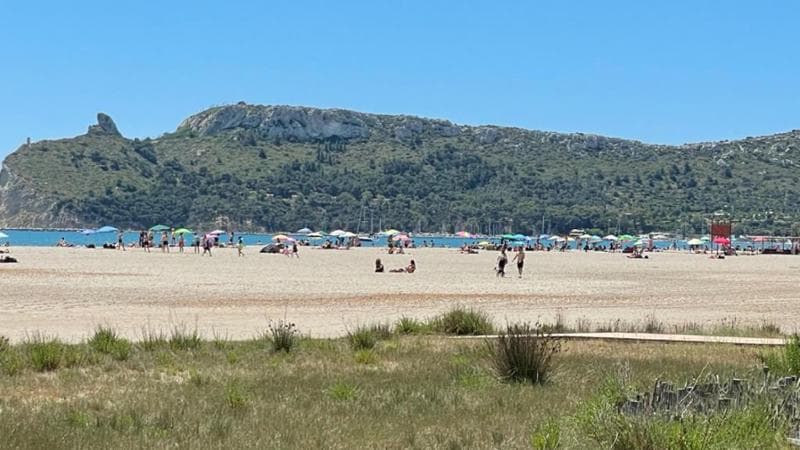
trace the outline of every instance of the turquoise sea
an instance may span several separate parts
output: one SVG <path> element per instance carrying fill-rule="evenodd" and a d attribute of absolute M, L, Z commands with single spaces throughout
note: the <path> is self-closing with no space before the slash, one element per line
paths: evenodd
<path fill-rule="evenodd" d="M 78 246 L 94 245 L 99 247 L 106 243 L 115 243 L 118 236 L 114 232 L 85 235 L 75 230 L 36 230 L 4 229 L 3 232 L 8 235 L 7 239 L 0 240 L 0 245 L 7 243 L 13 246 L 54 246 L 62 237 L 68 242 Z M 423 241 L 429 245 L 433 243 L 435 247 L 457 248 L 466 243 L 471 244 L 483 241 L 500 242 L 499 237 L 461 238 L 463 237 L 436 235 L 417 235 L 412 237 L 417 247 L 423 246 Z M 235 234 L 237 240 L 240 235 L 247 246 L 265 245 L 271 242 L 273 234 L 267 233 L 251 233 L 243 232 Z M 388 242 L 386 236 L 375 236 L 373 242 L 361 242 L 365 246 L 386 246 Z M 139 231 L 126 231 L 123 236 L 126 244 L 138 242 Z M 656 248 L 669 248 L 674 244 L 672 240 L 655 241 Z M 678 249 L 687 249 L 686 240 L 677 240 Z M 220 242 L 228 243 L 229 235 L 220 235 Z M 320 244 L 324 242 L 325 238 L 311 240 L 312 244 Z M 187 234 L 186 239 L 187 245 L 191 244 L 192 236 Z M 548 240 L 542 240 L 545 246 L 554 242 Z M 307 239 L 301 235 L 289 235 L 301 239 Z M 576 242 L 569 242 L 570 248 L 575 248 Z M 748 242 L 735 242 L 734 244 L 748 245 Z M 600 245 L 609 245 L 604 240 Z M 709 244 L 709 248 L 714 247 Z"/>

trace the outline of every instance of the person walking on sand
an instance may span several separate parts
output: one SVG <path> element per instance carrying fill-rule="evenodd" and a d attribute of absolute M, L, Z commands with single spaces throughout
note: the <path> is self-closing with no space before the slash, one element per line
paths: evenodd
<path fill-rule="evenodd" d="M 184 253 L 185 242 L 184 235 L 185 234 L 180 234 L 178 238 L 178 241 L 179 253 Z"/>
<path fill-rule="evenodd" d="M 212 255 L 212 251 L 211 251 L 214 244 L 214 242 L 213 238 L 209 234 L 204 240 L 203 248 L 203 252 L 201 256 L 203 256 L 207 253 L 211 258 Z"/>
<path fill-rule="evenodd" d="M 169 252 L 169 242 L 168 235 L 166 231 L 163 231 L 161 235 L 161 246 L 162 252 Z"/>
<path fill-rule="evenodd" d="M 517 262 L 518 278 L 522 278 L 523 269 L 525 257 L 525 253 L 524 248 L 520 245 L 517 252 L 512 260 Z"/>
<path fill-rule="evenodd" d="M 194 236 L 193 245 L 195 254 L 199 254 L 200 253 L 201 239 L 200 235 L 198 234 Z"/>
<path fill-rule="evenodd" d="M 292 256 L 299 258 L 299 256 L 298 247 L 296 242 L 293 242 L 292 247 Z"/>
<path fill-rule="evenodd" d="M 243 257 L 244 255 L 243 251 L 245 245 L 242 237 L 241 236 L 238 238 L 237 247 L 238 255 L 239 257 Z"/>
<path fill-rule="evenodd" d="M 117 237 L 117 249 L 120 250 L 125 251 L 124 238 L 123 232 L 119 230 Z"/>
<path fill-rule="evenodd" d="M 499 277 L 505 277 L 505 267 L 508 262 L 506 252 L 505 245 L 503 245 L 500 250 L 500 253 L 497 259 L 496 276 Z"/>

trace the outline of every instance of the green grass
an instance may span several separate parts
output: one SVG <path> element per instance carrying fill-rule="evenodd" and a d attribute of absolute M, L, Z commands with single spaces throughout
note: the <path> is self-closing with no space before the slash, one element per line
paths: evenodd
<path fill-rule="evenodd" d="M 290 353 L 264 351 L 263 343 L 252 341 L 226 341 L 224 348 L 201 341 L 198 345 L 172 346 L 167 343 L 149 351 L 141 342 L 133 344 L 128 359 L 119 361 L 87 344 L 65 344 L 41 336 L 36 342 L 60 348 L 61 364 L 45 373 L 26 356 L 13 375 L 0 370 L 0 435 L 8 448 L 167 448 L 425 448 L 555 448 L 597 449 L 600 445 L 584 427 L 603 422 L 579 422 L 586 404 L 597 398 L 604 381 L 622 371 L 632 389 L 647 390 L 656 379 L 688 380 L 703 371 L 725 375 L 761 373 L 756 349 L 719 345 L 591 342 L 564 342 L 549 381 L 541 385 L 502 382 L 496 375 L 483 340 L 455 340 L 433 335 L 396 337 L 366 350 L 353 351 L 349 339 L 299 339 Z M 755 415 L 733 418 L 738 426 L 753 425 L 754 435 L 764 439 L 774 437 Z M 27 355 L 35 340 L 10 345 L 2 354 Z M 65 354 L 86 355 L 79 365 L 68 366 Z M 722 430 L 722 424 L 712 421 L 707 426 Z"/>
<path fill-rule="evenodd" d="M 434 331 L 447 334 L 462 335 L 486 335 L 490 334 L 494 331 L 494 327 L 490 318 L 485 312 L 475 309 L 460 307 L 456 307 L 434 318 L 431 322 L 431 327 Z"/>
<path fill-rule="evenodd" d="M 88 342 L 89 347 L 100 353 L 111 355 L 115 359 L 121 361 L 127 360 L 131 354 L 132 344 L 128 340 L 121 337 L 111 328 L 99 326 L 96 330 L 94 334 Z"/>

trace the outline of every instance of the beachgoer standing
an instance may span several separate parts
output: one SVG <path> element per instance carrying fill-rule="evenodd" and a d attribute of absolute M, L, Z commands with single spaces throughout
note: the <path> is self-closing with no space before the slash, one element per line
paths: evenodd
<path fill-rule="evenodd" d="M 210 257 L 212 254 L 211 250 L 214 244 L 214 239 L 213 237 L 209 235 L 204 239 L 203 250 L 202 256 L 203 256 L 207 253 Z"/>
<path fill-rule="evenodd" d="M 162 252 L 169 252 L 169 243 L 168 236 L 166 231 L 163 231 L 161 237 L 161 246 Z"/>
<path fill-rule="evenodd" d="M 517 263 L 518 275 L 519 278 L 522 278 L 525 256 L 525 252 L 523 247 L 519 247 L 517 252 L 514 257 L 512 261 L 516 260 Z"/>
<path fill-rule="evenodd" d="M 195 254 L 199 254 L 200 252 L 201 240 L 201 236 L 200 238 L 199 234 L 194 236 L 193 245 Z"/>
<path fill-rule="evenodd" d="M 243 251 L 245 245 L 242 237 L 241 236 L 238 238 L 237 247 L 238 255 L 239 257 L 243 257 L 244 255 Z"/>
<path fill-rule="evenodd" d="M 175 229 L 173 228 L 171 228 L 171 245 L 174 246 L 175 246 L 176 242 Z"/>
<path fill-rule="evenodd" d="M 496 274 L 497 277 L 505 277 L 505 267 L 508 261 L 504 244 L 500 249 L 500 253 L 497 259 L 497 263 Z"/>
<path fill-rule="evenodd" d="M 299 258 L 299 256 L 298 247 L 296 242 L 293 242 L 292 247 L 292 256 Z"/>
<path fill-rule="evenodd" d="M 117 249 L 125 251 L 124 239 L 123 232 L 119 230 L 117 237 Z"/>
<path fill-rule="evenodd" d="M 178 240 L 179 253 L 184 253 L 184 249 L 185 243 L 184 234 L 180 234 Z"/>

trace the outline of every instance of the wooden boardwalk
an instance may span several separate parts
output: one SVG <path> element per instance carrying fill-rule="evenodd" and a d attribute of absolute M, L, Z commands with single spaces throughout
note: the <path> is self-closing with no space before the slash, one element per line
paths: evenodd
<path fill-rule="evenodd" d="M 785 338 L 769 338 L 722 336 L 694 335 L 640 333 L 600 332 L 577 333 L 555 333 L 551 336 L 564 339 L 575 340 L 598 340 L 621 341 L 648 342 L 679 343 L 715 343 L 735 345 L 754 346 L 783 346 L 786 342 Z M 457 338 L 496 338 L 497 334 L 487 336 L 460 336 Z"/>

